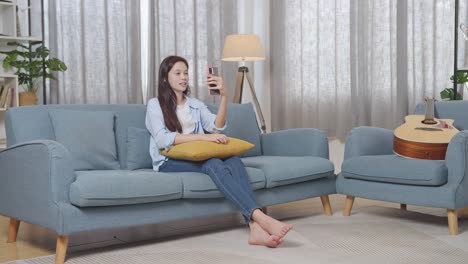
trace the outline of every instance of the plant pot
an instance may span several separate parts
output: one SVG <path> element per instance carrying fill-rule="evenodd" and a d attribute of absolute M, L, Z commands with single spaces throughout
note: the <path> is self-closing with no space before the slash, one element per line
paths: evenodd
<path fill-rule="evenodd" d="M 458 84 L 457 93 L 459 93 L 463 101 L 464 97 L 464 93 L 465 85 L 463 84 Z"/>
<path fill-rule="evenodd" d="M 462 98 L 462 100 L 468 100 L 468 92 L 464 90 L 467 89 L 466 83 L 464 84 L 459 85 L 458 91 L 460 94 Z"/>
<path fill-rule="evenodd" d="M 20 92 L 19 95 L 19 105 L 22 106 L 32 105 L 36 105 L 38 100 L 35 92 Z"/>

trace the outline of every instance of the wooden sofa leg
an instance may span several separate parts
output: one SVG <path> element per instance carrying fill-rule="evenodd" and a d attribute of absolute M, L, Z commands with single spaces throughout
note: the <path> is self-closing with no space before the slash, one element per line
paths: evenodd
<path fill-rule="evenodd" d="M 66 254 L 68 245 L 69 237 L 67 236 L 58 236 L 57 239 L 56 249 L 55 264 L 63 264 L 65 261 Z"/>
<path fill-rule="evenodd" d="M 329 197 L 328 195 L 324 195 L 320 196 L 321 200 L 324 210 L 325 215 L 330 216 L 333 214 L 330 202 Z"/>
<path fill-rule="evenodd" d="M 18 232 L 20 223 L 20 222 L 21 221 L 14 218 L 10 218 L 9 228 L 8 235 L 7 243 L 17 242 L 16 241 Z"/>
<path fill-rule="evenodd" d="M 344 216 L 350 216 L 351 212 L 355 197 L 347 195 L 346 197 L 345 206 L 343 213 Z"/>
<path fill-rule="evenodd" d="M 407 209 L 407 204 L 400 204 L 400 209 L 406 211 Z"/>
<path fill-rule="evenodd" d="M 454 209 L 447 209 L 448 215 L 448 223 L 450 234 L 451 235 L 457 235 L 458 233 L 458 220 L 457 211 Z"/>

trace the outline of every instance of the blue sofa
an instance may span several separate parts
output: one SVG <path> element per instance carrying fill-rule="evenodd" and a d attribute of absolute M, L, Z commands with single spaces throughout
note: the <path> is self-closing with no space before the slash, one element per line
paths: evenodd
<path fill-rule="evenodd" d="M 453 137 L 448 146 L 445 160 L 428 160 L 404 158 L 393 154 L 393 130 L 371 127 L 360 127 L 352 129 L 348 134 L 345 147 L 345 155 L 341 172 L 337 179 L 337 193 L 347 195 L 345 204 L 344 215 L 349 216 L 352 208 L 353 202 L 356 197 L 400 203 L 402 209 L 406 209 L 407 204 L 447 209 L 449 231 L 451 235 L 457 235 L 458 229 L 457 210 L 468 206 L 468 101 L 450 101 L 446 102 L 435 102 L 435 118 L 454 119 L 454 126 L 460 131 Z M 424 115 L 425 105 L 420 103 L 416 108 L 415 114 Z"/>
<path fill-rule="evenodd" d="M 6 114 L 7 149 L 0 152 L 0 214 L 10 218 L 8 242 L 15 242 L 19 225 L 22 221 L 52 229 L 57 233 L 56 263 L 64 263 L 69 236 L 77 232 L 151 224 L 174 220 L 228 213 L 236 210 L 221 194 L 207 175 L 198 173 L 161 173 L 153 171 L 148 149 L 150 136 L 145 127 L 146 106 L 142 105 L 47 105 L 10 108 Z M 327 194 L 335 193 L 335 178 L 333 165 L 329 159 L 327 135 L 318 129 L 294 129 L 265 134 L 260 134 L 252 104 L 229 104 L 226 134 L 254 143 L 255 147 L 242 156 L 260 206 L 266 206 L 314 197 L 321 197 L 326 214 L 332 214 Z M 216 105 L 210 105 L 212 112 L 216 112 Z"/>

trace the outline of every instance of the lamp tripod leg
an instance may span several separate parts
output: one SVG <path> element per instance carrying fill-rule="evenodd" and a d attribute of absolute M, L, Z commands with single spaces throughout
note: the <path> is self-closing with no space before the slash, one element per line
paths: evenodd
<path fill-rule="evenodd" d="M 259 117 L 262 133 L 266 133 L 266 127 L 264 117 L 258 100 L 256 94 L 251 77 L 250 73 L 248 71 L 247 73 L 247 78 L 250 88 L 257 113 Z"/>
<path fill-rule="evenodd" d="M 237 78 L 236 85 L 234 93 L 233 103 L 237 103 L 240 104 L 242 100 L 243 87 L 244 77 L 244 72 L 240 70 L 239 70 L 237 74 Z"/>

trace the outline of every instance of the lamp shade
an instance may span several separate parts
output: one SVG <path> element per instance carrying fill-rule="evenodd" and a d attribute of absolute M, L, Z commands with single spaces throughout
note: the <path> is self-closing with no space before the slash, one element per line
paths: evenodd
<path fill-rule="evenodd" d="M 256 61 L 265 59 L 265 52 L 260 40 L 258 36 L 254 34 L 237 34 L 226 36 L 223 50 L 222 59 L 224 61 Z"/>

